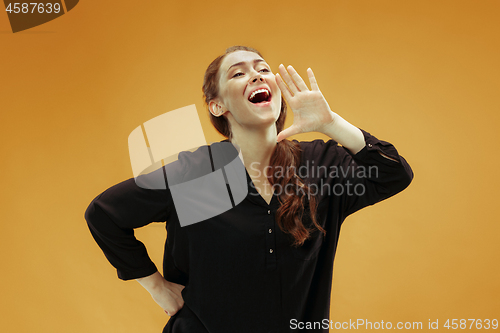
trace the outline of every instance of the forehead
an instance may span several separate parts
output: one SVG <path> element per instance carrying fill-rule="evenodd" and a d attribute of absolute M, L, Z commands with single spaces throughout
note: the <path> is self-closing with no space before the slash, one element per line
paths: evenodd
<path fill-rule="evenodd" d="M 226 71 L 231 65 L 241 62 L 246 62 L 253 63 L 254 60 L 258 59 L 262 59 L 258 54 L 253 52 L 247 51 L 236 51 L 226 55 L 221 64 L 221 69 L 222 71 Z"/>

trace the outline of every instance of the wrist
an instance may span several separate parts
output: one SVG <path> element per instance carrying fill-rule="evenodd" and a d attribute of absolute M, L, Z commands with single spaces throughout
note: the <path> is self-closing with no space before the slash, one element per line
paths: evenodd
<path fill-rule="evenodd" d="M 328 135 L 335 131 L 335 127 L 338 123 L 341 117 L 337 114 L 330 110 L 329 112 L 329 116 L 325 118 L 322 125 L 320 127 L 317 131 L 323 134 Z"/>
<path fill-rule="evenodd" d="M 322 133 L 326 135 L 343 146 L 348 149 L 354 154 L 360 151 L 365 145 L 365 141 L 364 136 L 360 129 L 351 124 L 340 116 L 336 114 L 333 122 L 329 124 L 324 128 Z"/>

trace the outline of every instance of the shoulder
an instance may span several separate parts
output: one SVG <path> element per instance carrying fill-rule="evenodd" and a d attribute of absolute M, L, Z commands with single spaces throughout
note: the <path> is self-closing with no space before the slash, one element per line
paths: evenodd
<path fill-rule="evenodd" d="M 178 158 L 177 160 L 166 165 L 165 169 L 169 185 L 173 185 L 198 178 L 206 175 L 226 165 L 238 156 L 238 152 L 234 146 L 228 141 L 223 141 L 219 142 L 216 142 L 209 145 L 204 145 L 189 151 L 183 151 L 178 154 Z"/>

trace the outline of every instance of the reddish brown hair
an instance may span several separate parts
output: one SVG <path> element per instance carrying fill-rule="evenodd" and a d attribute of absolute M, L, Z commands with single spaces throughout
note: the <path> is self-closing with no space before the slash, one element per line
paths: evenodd
<path fill-rule="evenodd" d="M 293 236 L 293 246 L 301 246 L 307 238 L 308 239 L 313 229 L 305 226 L 302 221 L 304 210 L 307 203 L 309 204 L 310 217 L 315 227 L 325 234 L 325 230 L 318 224 L 316 217 L 316 210 L 317 206 L 316 197 L 312 195 L 299 176 L 295 172 L 300 165 L 301 151 L 299 144 L 285 139 L 277 144 L 270 160 L 270 166 L 267 177 L 271 185 L 277 184 L 282 189 L 289 188 L 288 184 L 292 184 L 293 191 L 281 191 L 279 198 L 281 205 L 277 212 L 276 217 L 278 225 L 282 231 Z M 218 96 L 219 69 L 224 58 L 228 54 L 237 51 L 248 51 L 256 53 L 263 58 L 260 52 L 252 48 L 244 46 L 234 46 L 227 49 L 225 53 L 217 57 L 208 67 L 205 73 L 203 85 L 203 92 L 206 105 Z M 210 120 L 214 127 L 223 135 L 231 141 L 232 135 L 229 122 L 225 116 L 216 117 L 209 111 Z M 282 96 L 282 101 L 280 114 L 276 122 L 277 133 L 283 130 L 287 111 L 286 105 Z M 294 170 L 294 172 L 274 172 L 274 170 Z"/>

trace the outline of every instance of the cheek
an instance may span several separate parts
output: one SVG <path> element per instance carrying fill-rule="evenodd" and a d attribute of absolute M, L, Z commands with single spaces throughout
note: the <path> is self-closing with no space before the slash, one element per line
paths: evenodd
<path fill-rule="evenodd" d="M 233 105 L 240 104 L 243 102 L 244 102 L 241 89 L 240 89 L 237 87 L 229 87 L 231 88 L 227 89 L 226 94 L 225 94 L 228 105 Z"/>

